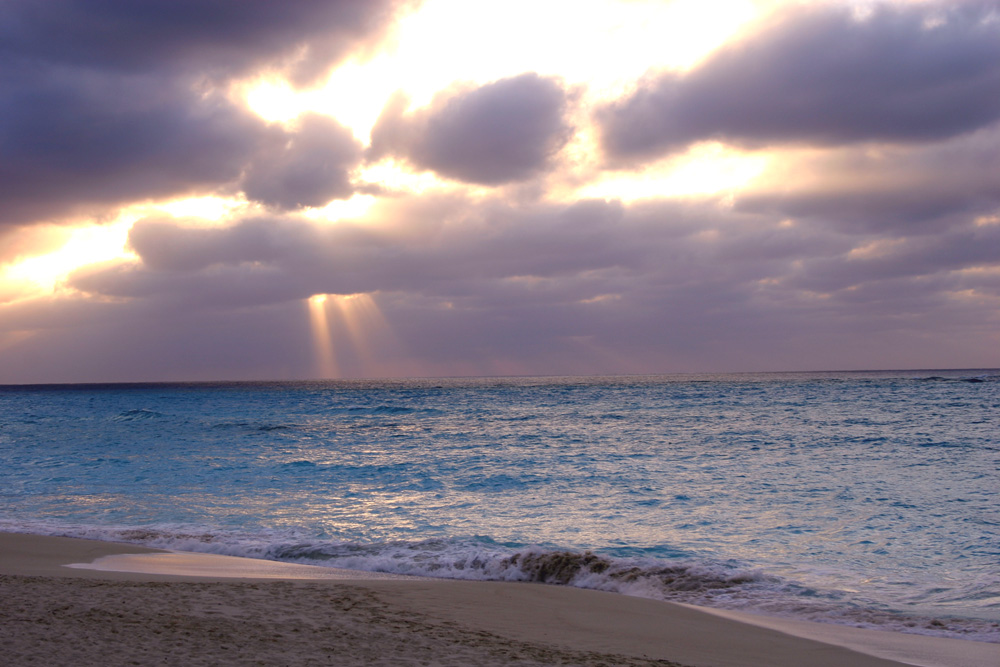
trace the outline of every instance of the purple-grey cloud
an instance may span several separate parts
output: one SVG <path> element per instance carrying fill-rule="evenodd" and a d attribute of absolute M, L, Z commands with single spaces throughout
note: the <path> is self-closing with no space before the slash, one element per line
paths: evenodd
<path fill-rule="evenodd" d="M 78 270 L 56 304 L 41 300 L 0 305 L 0 343 L 17 331 L 39 332 L 0 360 L 0 377 L 15 378 L 44 346 L 84 355 L 64 360 L 84 375 L 114 379 L 150 377 L 306 377 L 316 372 L 305 299 L 314 293 L 369 294 L 390 329 L 382 332 L 358 310 L 356 321 L 367 341 L 360 347 L 334 305 L 328 310 L 341 372 L 350 375 L 528 372 L 574 373 L 986 364 L 996 358 L 990 332 L 1000 321 L 988 304 L 1000 296 L 999 225 L 969 216 L 940 233 L 904 236 L 804 222 L 784 225 L 782 215 L 734 210 L 715 200 L 513 204 L 498 197 L 474 200 L 452 194 L 383 199 L 362 220 L 323 224 L 290 212 L 233 220 L 225 227 L 207 229 L 176 218 L 147 219 L 136 224 L 129 240 L 140 260 Z M 109 340 L 122 348 L 121 364 L 108 352 Z M 63 358 L 58 357 L 37 362 L 48 368 Z"/>
<path fill-rule="evenodd" d="M 315 294 L 405 290 L 439 292 L 463 289 L 463 284 L 525 276 L 544 277 L 567 275 L 612 266 L 634 266 L 641 260 L 631 236 L 616 236 L 616 221 L 622 217 L 622 206 L 592 200 L 569 207 L 538 207 L 528 212 L 496 200 L 479 206 L 463 198 L 446 196 L 385 200 L 374 213 L 397 222 L 386 225 L 341 223 L 325 226 L 295 215 L 258 217 L 239 220 L 224 228 L 207 228 L 168 218 L 139 220 L 132 228 L 128 241 L 143 263 L 84 271 L 73 277 L 72 286 L 85 291 L 116 297 L 168 295 L 178 291 L 220 307 L 231 301 L 265 303 Z M 649 221 L 639 220 L 637 226 L 651 226 Z"/>
<path fill-rule="evenodd" d="M 736 43 L 725 46 L 688 73 L 665 72 L 647 77 L 629 95 L 598 110 L 603 148 L 611 164 L 628 165 L 679 151 L 695 141 L 714 140 L 750 147 L 789 143 L 831 145 L 866 141 L 911 142 L 938 140 L 984 127 L 1000 119 L 1000 23 L 996 19 L 1000 4 L 986 0 L 960 3 L 874 4 L 867 16 L 859 17 L 850 7 L 819 4 L 786 8 L 770 18 L 770 23 Z"/>
<path fill-rule="evenodd" d="M 363 148 L 350 131 L 331 118 L 315 114 L 306 114 L 301 118 L 295 131 L 280 131 L 272 142 L 266 143 L 244 175 L 241 184 L 246 197 L 273 207 L 287 210 L 325 205 L 334 199 L 349 198 L 355 191 L 350 172 L 362 162 Z"/>
<path fill-rule="evenodd" d="M 824 258 L 817 258 L 803 263 L 802 268 L 789 276 L 790 284 L 801 288 L 827 293 L 854 289 L 859 286 L 911 278 L 926 278 L 977 267 L 1000 267 L 1000 224 L 974 225 L 963 226 L 935 236 L 923 235 L 905 239 L 882 239 L 882 244 L 874 244 L 866 252 L 864 247 L 853 255 L 847 254 Z"/>
<path fill-rule="evenodd" d="M 808 225 L 783 225 L 777 216 L 749 214 L 722 208 L 716 203 L 641 202 L 626 207 L 614 202 L 586 201 L 571 205 L 514 206 L 497 201 L 475 203 L 458 197 L 441 197 L 437 201 L 396 199 L 386 204 L 381 214 L 399 222 L 394 226 L 346 223 L 326 226 L 295 216 L 244 219 L 220 229 L 204 229 L 171 219 L 139 221 L 129 238 L 142 263 L 81 271 L 72 278 L 72 287 L 95 296 L 187 302 L 210 308 L 243 307 L 305 298 L 316 293 L 404 293 L 426 299 L 445 301 L 483 313 L 505 308 L 557 307 L 573 310 L 588 304 L 640 303 L 714 295 L 702 302 L 704 312 L 744 305 L 759 293 L 822 294 L 834 302 L 862 286 L 890 280 L 952 276 L 965 270 L 999 265 L 995 251 L 1000 225 L 978 224 L 970 218 L 941 236 L 918 235 L 908 239 L 864 233 L 845 233 Z"/>
<path fill-rule="evenodd" d="M 0 65 L 0 100 L 5 110 L 0 119 L 0 223 L 18 224 L 130 200 L 209 190 L 238 177 L 243 163 L 249 159 L 266 133 L 266 124 L 218 95 L 202 96 L 183 81 L 137 76 L 123 78 L 66 71 L 46 71 L 27 81 L 27 72 L 14 73 Z"/>
<path fill-rule="evenodd" d="M 140 2 L 129 0 L 8 0 L 0 6 L 0 55 L 6 61 L 23 60 L 31 63 L 128 74 L 198 72 L 206 76 L 226 78 L 243 75 L 263 66 L 284 71 L 294 81 L 310 83 L 343 57 L 384 33 L 398 12 L 419 3 L 411 0 L 288 0 L 279 4 L 266 0 L 156 0 Z"/>
<path fill-rule="evenodd" d="M 965 221 L 971 216 L 989 215 L 1000 208 L 1000 129 L 988 129 L 937 143 L 881 147 L 876 150 L 863 147 L 845 147 L 804 156 L 786 155 L 774 161 L 757 187 L 738 193 L 735 198 L 736 208 L 748 212 L 761 212 L 813 221 L 859 232 L 896 235 L 933 234 Z"/>
<path fill-rule="evenodd" d="M 526 180 L 545 170 L 570 137 L 572 130 L 565 117 L 570 96 L 558 80 L 529 73 L 496 81 L 477 88 L 456 90 L 437 96 L 427 108 L 406 112 L 407 100 L 399 94 L 389 101 L 372 131 L 369 159 L 376 160 L 388 156 L 403 158 L 419 169 L 432 170 L 445 177 L 472 183 L 493 185 Z"/>
<path fill-rule="evenodd" d="M 344 171 L 358 156 L 341 128 L 330 123 L 324 138 L 320 120 L 306 119 L 302 137 L 286 137 L 287 146 L 277 151 L 277 164 L 265 165 L 259 153 L 274 146 L 276 130 L 228 98 L 224 87 L 231 79 L 265 67 L 284 71 L 303 80 L 313 78 L 350 51 L 380 37 L 404 3 L 387 0 L 296 0 L 280 3 L 229 0 L 152 2 L 57 0 L 42 3 L 24 0 L 0 3 L 0 225 L 23 224 L 80 212 L 92 212 L 130 201 L 233 188 L 248 165 L 247 188 L 266 203 L 282 207 L 312 205 L 346 193 Z"/>

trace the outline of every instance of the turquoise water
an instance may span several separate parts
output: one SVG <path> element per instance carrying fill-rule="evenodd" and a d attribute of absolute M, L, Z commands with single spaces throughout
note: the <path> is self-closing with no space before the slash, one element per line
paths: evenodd
<path fill-rule="evenodd" d="M 83 536 L 186 549 L 364 569 L 477 579 L 536 580 L 836 622 L 1000 641 L 1000 371 L 960 371 L 585 378 L 552 378 L 0 387 L 0 530 Z"/>

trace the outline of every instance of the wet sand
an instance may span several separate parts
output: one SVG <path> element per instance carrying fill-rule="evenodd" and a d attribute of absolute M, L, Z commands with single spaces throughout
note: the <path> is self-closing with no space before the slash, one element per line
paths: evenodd
<path fill-rule="evenodd" d="M 6 665 L 437 665 L 671 665 L 733 667 L 883 667 L 906 664 L 934 667 L 994 667 L 1000 663 L 1000 645 L 880 632 L 706 610 L 664 602 L 557 586 L 406 578 L 197 554 L 179 554 L 104 542 L 0 533 L 0 649 Z"/>

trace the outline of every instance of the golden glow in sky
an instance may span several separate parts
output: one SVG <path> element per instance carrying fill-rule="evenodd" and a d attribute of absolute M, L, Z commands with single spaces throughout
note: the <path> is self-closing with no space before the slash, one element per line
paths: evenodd
<path fill-rule="evenodd" d="M 157 204 L 156 209 L 175 217 L 211 220 L 212 219 L 219 219 L 231 214 L 236 210 L 246 205 L 246 201 L 216 196 L 204 196 L 179 199 Z"/>
<path fill-rule="evenodd" d="M 127 251 L 126 246 L 128 232 L 135 218 L 127 218 L 114 223 L 102 225 L 87 225 L 67 230 L 62 245 L 53 251 L 27 258 L 3 268 L 2 278 L 8 285 L 13 283 L 24 296 L 54 291 L 62 279 L 77 269 L 90 264 L 129 257 L 131 253 Z"/>
<path fill-rule="evenodd" d="M 629 201 L 637 199 L 663 197 L 678 197 L 708 195 L 736 190 L 744 186 L 763 173 L 770 157 L 762 153 L 748 154 L 732 150 L 716 143 L 698 144 L 681 157 L 669 159 L 636 172 L 604 172 L 594 181 L 578 190 L 574 196 L 589 198 L 613 198 Z"/>
<path fill-rule="evenodd" d="M 394 46 L 365 62 L 351 61 L 339 67 L 321 89 L 296 91 L 285 81 L 263 80 L 246 91 L 248 105 L 268 120 L 289 121 L 307 109 L 336 117 L 364 142 L 390 94 L 401 89 L 410 97 L 412 106 L 425 106 L 435 94 L 458 82 L 480 84 L 526 72 L 560 76 L 571 84 L 585 84 L 591 101 L 616 95 L 651 68 L 687 69 L 722 43 L 758 14 L 756 4 L 748 0 L 677 0 L 669 3 L 662 0 L 579 0 L 571 4 L 530 0 L 509 0 L 503 3 L 478 3 L 465 0 L 429 0 L 415 13 L 401 20 Z"/>

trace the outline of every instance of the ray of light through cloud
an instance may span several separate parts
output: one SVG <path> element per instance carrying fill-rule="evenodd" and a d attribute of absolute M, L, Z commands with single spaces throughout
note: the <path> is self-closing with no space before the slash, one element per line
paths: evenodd
<path fill-rule="evenodd" d="M 340 373 L 336 358 L 334 341 L 327 311 L 328 295 L 320 294 L 310 297 L 307 301 L 309 309 L 310 324 L 316 359 L 316 366 L 319 377 L 338 377 Z"/>

